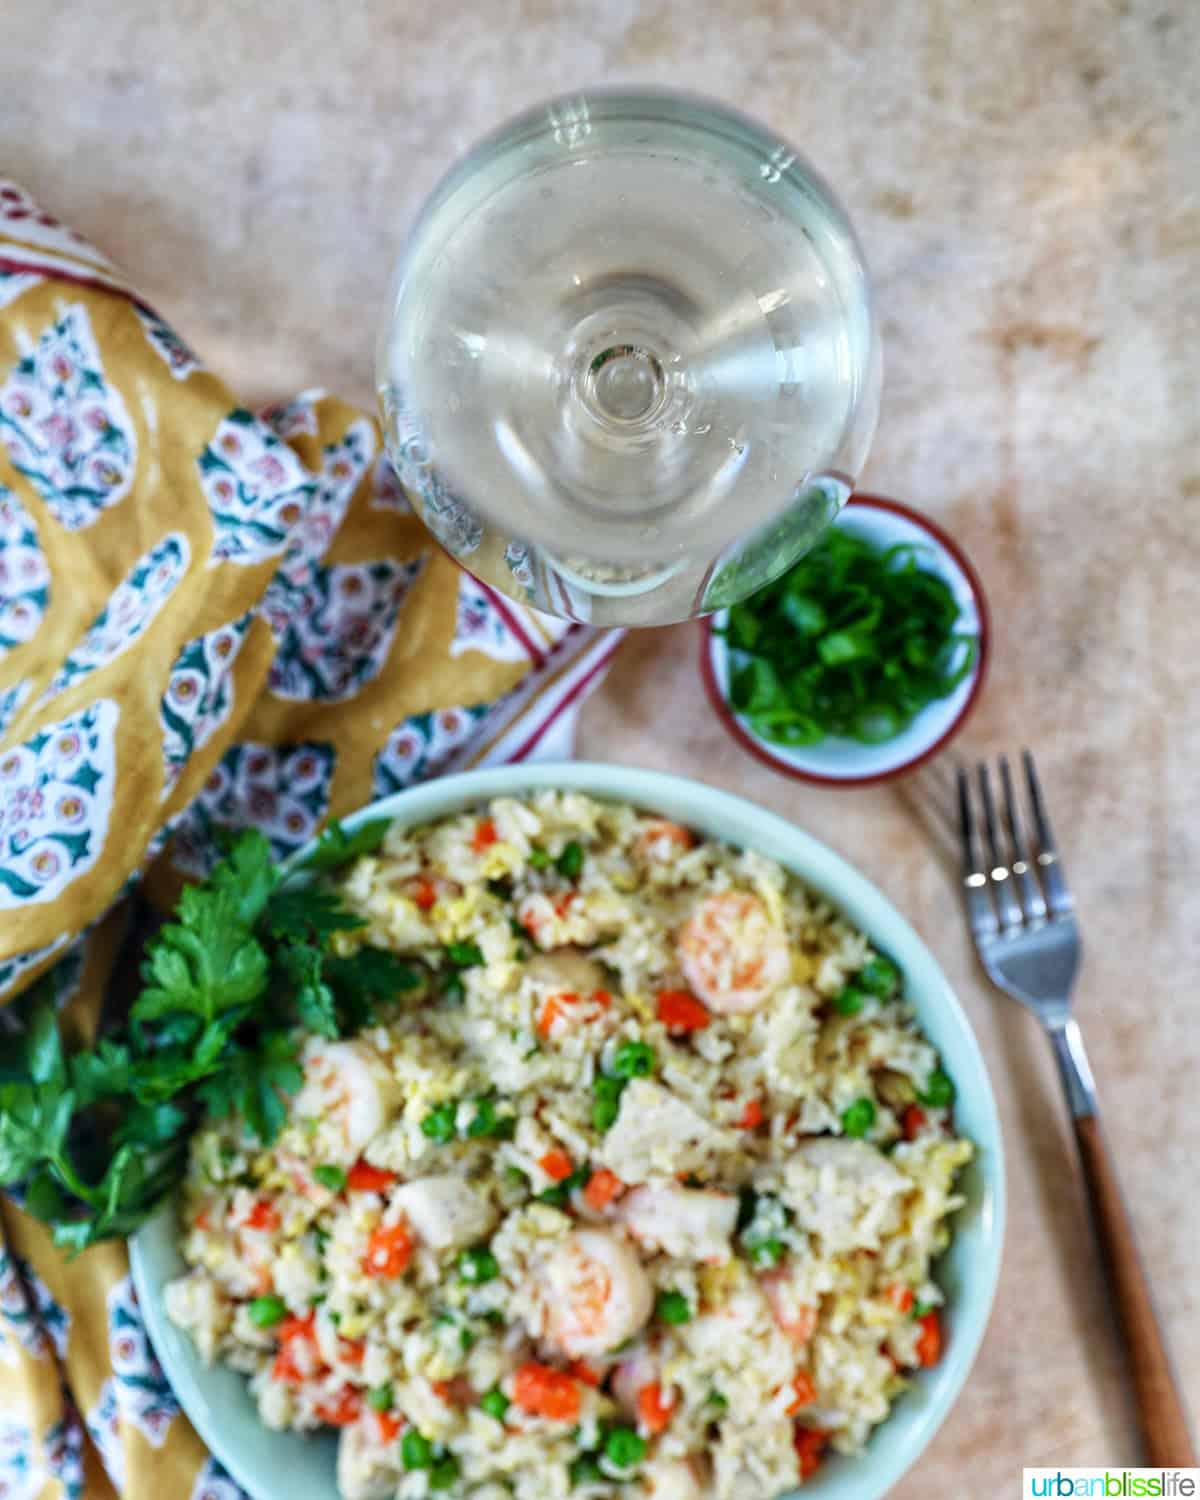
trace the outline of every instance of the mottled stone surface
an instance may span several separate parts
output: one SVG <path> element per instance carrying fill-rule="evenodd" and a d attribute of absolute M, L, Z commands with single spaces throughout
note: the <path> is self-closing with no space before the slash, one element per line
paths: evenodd
<path fill-rule="evenodd" d="M 1189 0 L 915 0 L 604 3 L 564 0 L 266 5 L 16 3 L 5 6 L 0 64 L 2 166 L 126 266 L 154 303 L 253 401 L 316 383 L 369 400 L 376 316 L 398 239 L 435 176 L 482 130 L 545 93 L 594 81 L 644 80 L 698 88 L 759 112 L 810 154 L 838 186 L 859 225 L 877 276 L 887 357 L 884 409 L 866 483 L 928 508 L 969 550 L 990 591 L 997 635 L 993 674 L 962 749 L 1038 746 L 1088 939 L 1079 1007 L 1107 1104 L 1109 1128 L 1194 1414 L 1200 1405 L 1200 1132 L 1195 1104 L 1200 1053 L 1200 775 L 1200 655 L 1196 620 L 1200 454 L 1200 8 Z M 1021 1464 L 1115 1463 L 1135 1456 L 1129 1406 L 1087 1232 L 1051 1063 L 1033 1023 L 979 981 L 958 916 L 953 871 L 939 860 L 922 811 L 944 776 L 944 762 L 912 786 L 833 794 L 787 782 L 745 757 L 708 715 L 695 667 L 696 631 L 685 627 L 631 639 L 581 725 L 581 752 L 686 771 L 779 809 L 847 855 L 879 883 L 929 940 L 961 993 L 992 1065 L 1008 1138 L 1012 1215 L 1003 1281 L 984 1351 L 953 1416 L 897 1497 L 1016 1495 Z"/>

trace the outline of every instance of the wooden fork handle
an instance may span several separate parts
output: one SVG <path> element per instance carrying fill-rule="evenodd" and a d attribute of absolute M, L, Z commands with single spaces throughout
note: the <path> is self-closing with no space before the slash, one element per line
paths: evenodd
<path fill-rule="evenodd" d="M 1125 1346 L 1138 1412 L 1147 1465 L 1154 1467 L 1197 1467 L 1197 1457 L 1182 1399 L 1171 1365 L 1167 1348 L 1154 1308 L 1150 1288 L 1135 1240 L 1133 1227 L 1097 1114 L 1076 1115 L 1074 1125 L 1099 1245 Z"/>

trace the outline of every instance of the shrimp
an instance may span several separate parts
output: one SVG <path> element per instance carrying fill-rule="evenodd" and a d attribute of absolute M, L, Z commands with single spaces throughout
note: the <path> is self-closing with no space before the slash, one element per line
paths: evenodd
<path fill-rule="evenodd" d="M 391 1206 L 400 1211 L 421 1240 L 435 1250 L 460 1249 L 482 1240 L 494 1225 L 496 1213 L 489 1201 L 461 1178 L 449 1173 L 423 1177 L 401 1185 L 392 1192 Z"/>
<path fill-rule="evenodd" d="M 816 1329 L 818 1314 L 816 1307 L 801 1300 L 801 1293 L 793 1268 L 785 1266 L 759 1276 L 759 1281 L 771 1310 L 775 1323 L 792 1344 L 799 1349 L 808 1343 Z"/>
<path fill-rule="evenodd" d="M 602 1355 L 636 1335 L 648 1321 L 654 1304 L 651 1283 L 635 1252 L 621 1237 L 601 1229 L 580 1229 L 566 1237 L 548 1259 L 536 1290 L 542 1305 L 542 1333 L 572 1359 Z"/>
<path fill-rule="evenodd" d="M 786 936 L 757 896 L 742 891 L 722 890 L 702 898 L 677 935 L 677 950 L 682 971 L 692 990 L 713 1010 L 724 1015 L 756 1011 L 790 975 L 791 963 Z"/>
<path fill-rule="evenodd" d="M 646 824 L 638 835 L 634 843 L 634 852 L 644 860 L 666 863 L 676 854 L 691 848 L 695 842 L 693 834 L 686 827 L 666 819 L 657 819 Z"/>
<path fill-rule="evenodd" d="M 645 1249 L 662 1251 L 676 1258 L 711 1263 L 725 1263 L 730 1257 L 730 1241 L 736 1225 L 739 1207 L 737 1196 L 712 1190 L 688 1188 L 671 1182 L 655 1182 L 633 1188 L 620 1202 L 615 1214 Z"/>
<path fill-rule="evenodd" d="M 304 1081 L 292 1104 L 293 1118 L 312 1117 L 317 1123 L 311 1151 L 316 1160 L 349 1167 L 354 1164 L 372 1139 L 382 1130 L 400 1103 L 398 1087 L 377 1050 L 364 1041 L 332 1042 L 313 1036 L 305 1045 L 302 1060 Z"/>

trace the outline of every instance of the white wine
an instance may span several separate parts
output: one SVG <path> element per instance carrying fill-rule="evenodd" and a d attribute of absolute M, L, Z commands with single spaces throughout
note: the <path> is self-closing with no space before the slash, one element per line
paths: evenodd
<path fill-rule="evenodd" d="M 735 113 L 670 94 L 602 93 L 543 105 L 480 145 L 436 190 L 411 236 L 395 280 L 380 347 L 380 398 L 393 461 L 429 527 L 478 576 L 538 607 L 597 623 L 658 623 L 691 615 L 751 592 L 800 554 L 845 499 L 864 459 L 878 405 L 879 359 L 866 272 L 852 229 L 830 193 L 788 147 Z"/>

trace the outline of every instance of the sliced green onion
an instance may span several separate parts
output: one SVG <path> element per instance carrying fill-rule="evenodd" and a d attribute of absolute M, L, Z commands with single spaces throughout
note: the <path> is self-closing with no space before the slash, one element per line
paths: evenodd
<path fill-rule="evenodd" d="M 579 842 L 572 840 L 566 844 L 554 863 L 556 870 L 567 880 L 576 880 L 581 872 L 584 860 L 584 851 Z"/>
<path fill-rule="evenodd" d="M 394 1393 L 392 1383 L 387 1383 L 370 1389 L 367 1396 L 367 1403 L 372 1410 L 382 1413 L 391 1410 L 394 1402 Z"/>
<path fill-rule="evenodd" d="M 441 1144 L 447 1143 L 455 1137 L 457 1106 L 452 1102 L 447 1102 L 438 1106 L 423 1118 L 421 1128 L 426 1137 Z"/>
<path fill-rule="evenodd" d="M 312 1175 L 315 1181 L 335 1193 L 340 1192 L 346 1187 L 347 1175 L 344 1169 L 336 1165 L 330 1164 L 316 1165 L 312 1170 Z"/>
<path fill-rule="evenodd" d="M 486 1248 L 475 1248 L 462 1251 L 458 1259 L 458 1268 L 461 1279 L 472 1284 L 483 1284 L 496 1278 L 499 1274 L 499 1266 L 495 1256 Z"/>
<path fill-rule="evenodd" d="M 538 845 L 533 845 L 530 850 L 527 863 L 534 869 L 539 870 L 549 867 L 553 862 L 547 851 Z"/>
<path fill-rule="evenodd" d="M 675 1289 L 660 1293 L 655 1308 L 657 1318 L 668 1325 L 677 1326 L 688 1322 L 691 1317 L 691 1310 L 687 1297 Z"/>
<path fill-rule="evenodd" d="M 482 965 L 484 961 L 484 955 L 478 944 L 472 941 L 463 941 L 449 944 L 445 949 L 447 958 L 456 968 L 468 968 Z"/>

